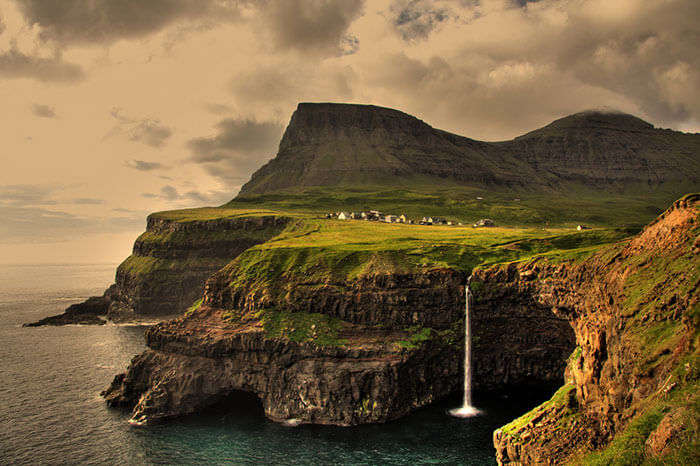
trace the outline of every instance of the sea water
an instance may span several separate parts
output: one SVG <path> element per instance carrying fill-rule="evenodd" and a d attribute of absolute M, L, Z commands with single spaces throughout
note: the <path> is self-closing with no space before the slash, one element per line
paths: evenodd
<path fill-rule="evenodd" d="M 494 430 L 548 397 L 546 392 L 541 398 L 491 399 L 475 394 L 475 402 L 483 412 L 481 416 L 465 419 L 446 416 L 448 410 L 459 406 L 461 394 L 396 421 L 385 424 L 353 427 L 309 426 L 289 427 L 268 421 L 257 403 L 220 405 L 198 416 L 191 416 L 156 426 L 136 427 L 128 425 L 128 413 L 106 407 L 98 393 L 108 386 L 115 374 L 124 371 L 131 358 L 144 349 L 144 326 L 78 326 L 22 328 L 20 324 L 58 313 L 68 306 L 92 295 L 99 295 L 113 280 L 115 264 L 83 265 L 0 266 L 0 459 L 0 464 L 434 464 L 495 464 L 491 437 Z"/>

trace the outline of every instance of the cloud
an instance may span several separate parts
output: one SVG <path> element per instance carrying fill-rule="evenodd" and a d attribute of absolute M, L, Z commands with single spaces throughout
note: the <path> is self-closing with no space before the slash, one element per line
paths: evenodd
<path fill-rule="evenodd" d="M 274 156 L 282 133 L 282 126 L 275 122 L 260 122 L 249 119 L 224 119 L 216 125 L 217 132 L 214 136 L 196 138 L 189 141 L 187 145 L 192 154 L 189 160 L 194 163 L 200 164 L 212 175 L 229 183 L 238 183 L 247 177 L 266 160 Z"/>
<path fill-rule="evenodd" d="M 123 231 L 133 231 L 139 229 L 143 223 L 143 215 L 118 216 L 114 218 L 78 215 L 61 210 L 57 205 L 97 205 L 104 204 L 105 200 L 85 197 L 58 199 L 61 192 L 67 189 L 61 186 L 18 184 L 16 185 L 0 185 L 0 243 L 32 242 L 43 241 L 63 241 L 94 233 L 111 233 Z"/>
<path fill-rule="evenodd" d="M 210 113 L 218 115 L 223 115 L 230 114 L 234 112 L 234 108 L 229 105 L 217 103 L 209 103 L 204 106 Z"/>
<path fill-rule="evenodd" d="M 325 63 L 311 63 L 307 60 L 294 61 L 281 60 L 258 66 L 251 64 L 250 70 L 240 73 L 231 81 L 230 89 L 241 108 L 272 108 L 276 118 L 286 120 L 299 102 L 304 101 L 347 101 L 353 99 L 355 82 L 358 78 L 351 66 L 338 67 Z"/>
<path fill-rule="evenodd" d="M 113 118 L 117 121 L 117 125 L 112 128 L 105 138 L 108 138 L 116 136 L 125 137 L 131 141 L 143 143 L 152 147 L 159 148 L 163 146 L 173 133 L 172 129 L 162 124 L 159 119 L 143 118 L 140 119 L 125 115 L 123 109 L 115 106 L 110 113 Z M 144 169 L 133 166 L 131 168 Z"/>
<path fill-rule="evenodd" d="M 75 198 L 70 201 L 70 202 L 74 204 L 83 205 L 100 205 L 105 203 L 106 202 L 102 199 L 92 198 Z"/>
<path fill-rule="evenodd" d="M 262 3 L 261 14 L 266 28 L 278 48 L 285 49 L 293 49 L 307 53 L 317 53 L 323 55 L 339 55 L 355 53 L 359 46 L 359 39 L 348 32 L 349 28 L 353 21 L 363 14 L 364 0 L 269 0 Z"/>
<path fill-rule="evenodd" d="M 121 39 L 132 39 L 145 37 L 175 23 L 200 20 L 216 22 L 236 20 L 239 16 L 238 2 L 230 0 L 124 0 L 117 1 L 109 0 L 15 0 L 27 22 L 32 26 L 36 25 L 41 29 L 40 37 L 44 40 L 51 40 L 64 44 L 80 44 L 111 43 Z"/>
<path fill-rule="evenodd" d="M 151 171 L 159 169 L 168 168 L 164 165 L 160 163 L 156 162 L 150 162 L 139 160 L 134 159 L 125 162 L 125 166 L 141 171 Z"/>
<path fill-rule="evenodd" d="M 26 206 L 45 205 L 51 205 L 57 202 L 49 197 L 58 189 L 54 187 L 42 185 L 17 184 L 15 185 L 4 185 L 0 186 L 0 205 Z"/>
<path fill-rule="evenodd" d="M 50 242 L 63 241 L 98 233 L 113 233 L 137 231 L 143 227 L 144 217 L 142 213 L 107 217 L 92 217 L 80 216 L 59 210 L 54 210 L 41 207 L 30 207 L 0 204 L 0 216 L 3 220 L 0 224 L 0 244 L 36 242 Z"/>
<path fill-rule="evenodd" d="M 678 127 L 687 122 L 700 121 L 700 55 L 695 44 L 700 40 L 700 26 L 695 19 L 700 15 L 700 3 L 689 0 L 607 2 L 603 0 L 588 0 L 575 2 L 456 1 L 452 2 L 394 1 L 393 15 L 383 14 L 409 43 L 403 50 L 388 49 L 360 71 L 363 80 L 355 85 L 373 102 L 403 108 L 428 120 L 434 125 L 477 138 L 504 139 L 545 124 L 558 117 L 593 107 L 609 106 L 640 115 L 657 124 Z M 436 23 L 430 14 L 444 5 L 449 9 L 449 19 Z"/>
<path fill-rule="evenodd" d="M 33 79 L 44 82 L 73 83 L 81 81 L 85 78 L 84 72 L 80 66 L 72 63 L 64 62 L 59 52 L 50 58 L 25 54 L 13 46 L 7 51 L 0 53 L 0 77 L 9 78 L 26 78 Z"/>
<path fill-rule="evenodd" d="M 219 205 L 231 199 L 232 195 L 230 191 L 211 190 L 204 192 L 196 190 L 191 190 L 181 193 L 173 185 L 166 185 L 161 188 L 160 193 L 142 193 L 143 198 L 159 199 L 172 202 L 183 201 L 197 204 L 206 203 Z"/>
<path fill-rule="evenodd" d="M 454 15 L 451 9 L 443 2 L 436 2 L 425 0 L 396 0 L 390 5 L 388 14 L 390 22 L 394 28 L 404 40 L 409 41 L 417 39 L 425 39 L 444 22 Z"/>
<path fill-rule="evenodd" d="M 54 108 L 50 106 L 41 104 L 32 104 L 32 112 L 35 116 L 45 118 L 55 118 L 56 114 Z"/>

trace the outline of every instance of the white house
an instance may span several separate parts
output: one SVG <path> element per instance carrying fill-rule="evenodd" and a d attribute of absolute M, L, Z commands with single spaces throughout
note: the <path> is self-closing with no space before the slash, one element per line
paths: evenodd
<path fill-rule="evenodd" d="M 340 220 L 346 220 L 349 218 L 349 214 L 345 212 L 340 212 L 337 217 Z"/>

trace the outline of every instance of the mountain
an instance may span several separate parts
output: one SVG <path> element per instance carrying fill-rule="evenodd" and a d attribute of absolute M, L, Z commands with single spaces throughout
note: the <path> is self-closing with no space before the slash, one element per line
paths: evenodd
<path fill-rule="evenodd" d="M 544 127 L 509 141 L 497 142 L 478 141 L 437 129 L 412 116 L 396 110 L 369 105 L 325 103 L 300 103 L 293 115 L 280 143 L 277 156 L 259 169 L 241 189 L 239 198 L 282 191 L 296 191 L 319 186 L 343 187 L 382 186 L 407 188 L 430 185 L 450 185 L 535 190 L 568 188 L 572 183 L 593 188 L 618 189 L 665 186 L 676 184 L 696 188 L 700 182 L 700 135 L 655 128 L 649 123 L 630 115 L 613 112 L 587 111 L 559 119 Z"/>

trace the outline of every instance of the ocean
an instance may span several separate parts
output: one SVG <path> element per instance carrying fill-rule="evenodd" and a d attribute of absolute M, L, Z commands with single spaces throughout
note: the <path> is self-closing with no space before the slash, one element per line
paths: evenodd
<path fill-rule="evenodd" d="M 96 265 L 0 265 L 0 464 L 273 464 L 277 465 L 330 464 L 366 465 L 421 464 L 449 464 L 482 465 L 495 464 L 491 437 L 494 430 L 544 400 L 529 397 L 493 398 L 475 393 L 474 404 L 484 412 L 482 416 L 463 419 L 447 416 L 447 410 L 461 406 L 461 394 L 399 420 L 385 424 L 347 428 L 323 426 L 286 427 L 267 420 L 258 406 L 219 405 L 203 413 L 155 426 L 137 427 L 127 424 L 128 413 L 108 408 L 99 394 L 118 372 L 124 371 L 131 358 L 146 348 L 142 337 L 147 326 L 121 325 L 23 328 L 20 324 L 62 312 L 68 306 L 93 295 L 100 295 L 113 280 L 116 264 Z"/>

